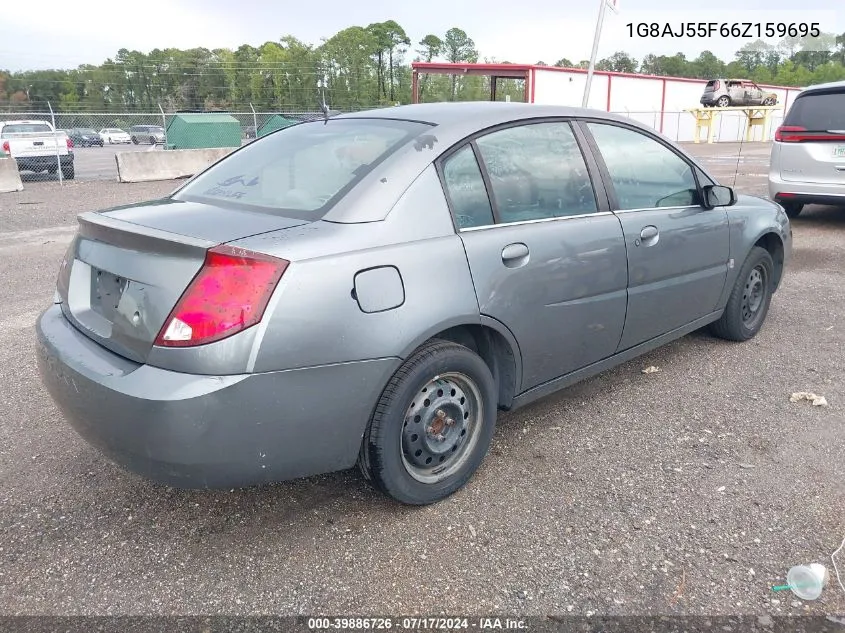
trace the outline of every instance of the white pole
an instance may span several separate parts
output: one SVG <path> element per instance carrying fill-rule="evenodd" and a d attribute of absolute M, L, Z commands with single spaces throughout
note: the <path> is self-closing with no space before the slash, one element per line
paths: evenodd
<path fill-rule="evenodd" d="M 48 100 L 48 107 L 50 111 L 52 124 L 54 130 L 53 134 L 54 138 L 54 143 L 56 152 L 57 166 L 57 172 L 59 176 L 60 186 L 63 184 L 63 175 L 61 167 L 59 148 L 58 139 L 58 134 L 56 130 L 56 126 L 55 115 L 52 108 L 51 104 Z M 70 152 L 70 149 L 67 150 Z"/>
<path fill-rule="evenodd" d="M 582 102 L 582 107 L 587 107 L 590 93 L 591 86 L 595 65 L 606 7 L 607 0 L 599 0 L 600 5 L 593 45 L 589 64 L 585 87 Z"/>
<path fill-rule="evenodd" d="M 250 107 L 252 111 L 254 123 L 254 139 L 258 140 L 257 139 L 257 129 L 258 131 L 257 122 L 257 115 L 252 103 L 249 103 Z"/>

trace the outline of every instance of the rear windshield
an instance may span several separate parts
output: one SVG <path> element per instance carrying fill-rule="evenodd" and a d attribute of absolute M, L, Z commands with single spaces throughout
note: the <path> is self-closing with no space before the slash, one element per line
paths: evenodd
<path fill-rule="evenodd" d="M 845 130 L 845 89 L 821 93 L 810 93 L 796 98 L 785 119 L 784 125 L 799 126 L 811 131 Z"/>
<path fill-rule="evenodd" d="M 47 124 L 39 123 L 33 123 L 29 124 L 11 124 L 7 125 L 2 128 L 2 136 L 6 137 L 13 134 L 36 133 L 51 133 L 52 131 Z"/>
<path fill-rule="evenodd" d="M 96 134 L 95 130 L 91 129 L 81 129 L 80 132 L 82 134 L 88 135 L 92 135 Z"/>
<path fill-rule="evenodd" d="M 718 82 L 717 80 L 710 80 L 709 82 L 708 80 L 706 87 L 711 88 L 715 86 Z"/>
<path fill-rule="evenodd" d="M 426 123 L 379 119 L 332 119 L 297 124 L 281 129 L 255 141 L 232 154 L 187 184 L 175 194 L 174 198 L 269 212 L 296 218 L 318 220 L 339 199 L 376 166 L 399 148 L 430 127 Z"/>

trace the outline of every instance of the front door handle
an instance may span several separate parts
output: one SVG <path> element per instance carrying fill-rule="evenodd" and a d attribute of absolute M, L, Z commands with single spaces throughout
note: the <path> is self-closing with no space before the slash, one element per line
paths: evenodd
<path fill-rule="evenodd" d="M 515 268 L 523 265 L 528 262 L 529 254 L 529 248 L 523 243 L 513 243 L 504 247 L 501 254 L 502 260 L 506 267 Z"/>

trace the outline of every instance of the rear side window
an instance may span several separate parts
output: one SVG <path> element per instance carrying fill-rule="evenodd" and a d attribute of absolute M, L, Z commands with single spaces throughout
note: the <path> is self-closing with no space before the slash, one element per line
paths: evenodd
<path fill-rule="evenodd" d="M 424 123 L 400 120 L 351 118 L 303 123 L 287 127 L 266 136 L 236 151 L 188 183 L 175 194 L 173 198 L 277 213 L 290 217 L 317 220 L 338 200 L 374 168 L 399 148 L 432 127 Z"/>
<path fill-rule="evenodd" d="M 50 133 L 52 132 L 50 128 L 47 124 L 34 123 L 30 124 L 11 124 L 7 125 L 2 128 L 2 137 L 7 137 L 16 134 L 41 133 Z"/>
<path fill-rule="evenodd" d="M 469 228 L 494 224 L 494 218 L 491 205 L 482 175 L 471 146 L 466 145 L 446 160 L 443 165 L 443 175 L 444 183 L 456 220 L 458 228 Z"/>
<path fill-rule="evenodd" d="M 804 127 L 807 131 L 822 131 L 845 130 L 845 89 L 836 91 L 817 93 L 810 93 L 803 96 L 798 96 L 791 107 L 784 121 L 784 125 Z"/>

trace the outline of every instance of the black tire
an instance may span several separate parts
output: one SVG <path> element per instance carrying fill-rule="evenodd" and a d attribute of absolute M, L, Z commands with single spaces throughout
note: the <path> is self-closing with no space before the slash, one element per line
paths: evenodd
<path fill-rule="evenodd" d="M 62 175 L 65 180 L 73 180 L 75 177 L 75 170 L 73 165 L 71 165 L 66 167 L 62 167 Z"/>
<path fill-rule="evenodd" d="M 57 167 L 51 167 L 47 169 L 48 174 L 52 175 L 57 173 L 58 169 Z"/>
<path fill-rule="evenodd" d="M 729 107 L 731 104 L 730 98 L 727 96 L 723 95 L 717 100 L 716 105 L 716 106 L 721 107 Z"/>
<path fill-rule="evenodd" d="M 804 205 L 800 203 L 790 202 L 780 202 L 786 213 L 789 218 L 797 218 L 801 213 L 803 209 Z"/>
<path fill-rule="evenodd" d="M 156 138 L 152 136 L 149 139 L 151 145 L 156 145 Z"/>
<path fill-rule="evenodd" d="M 497 388 L 489 367 L 479 356 L 466 347 L 452 342 L 434 339 L 421 346 L 403 363 L 385 387 L 363 437 L 358 463 L 363 474 L 375 487 L 399 502 L 410 505 L 425 505 L 440 501 L 463 487 L 478 468 L 486 455 L 494 432 L 497 412 Z"/>
<path fill-rule="evenodd" d="M 137 138 L 138 137 L 133 136 L 132 135 L 131 140 L 132 143 L 137 145 L 139 142 Z"/>
<path fill-rule="evenodd" d="M 768 97 L 763 100 L 762 105 L 767 106 L 772 106 L 776 103 L 775 99 L 771 97 Z"/>
<path fill-rule="evenodd" d="M 760 330 L 765 320 L 771 301 L 774 285 L 774 264 L 771 256 L 766 249 L 755 246 L 751 250 L 738 275 L 723 314 L 720 319 L 711 325 L 711 332 L 718 337 L 733 341 L 746 341 L 754 337 Z"/>

